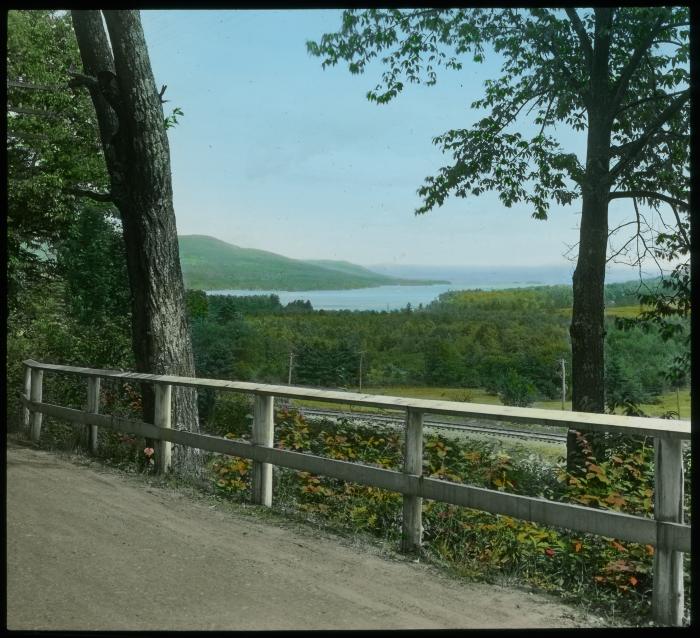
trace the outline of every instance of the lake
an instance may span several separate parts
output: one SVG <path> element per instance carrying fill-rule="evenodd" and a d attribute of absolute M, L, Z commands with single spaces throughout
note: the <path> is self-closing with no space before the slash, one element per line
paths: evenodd
<path fill-rule="evenodd" d="M 388 265 L 373 265 L 371 270 L 395 277 L 443 279 L 453 283 L 411 286 L 390 285 L 367 288 L 340 290 L 284 291 L 270 290 L 227 290 L 207 291 L 207 294 L 242 296 L 251 295 L 277 295 L 283 305 L 295 300 L 309 300 L 315 310 L 368 310 L 381 311 L 402 309 L 410 303 L 412 307 L 425 306 L 447 291 L 472 289 L 495 290 L 543 285 L 571 284 L 572 264 L 555 266 L 507 267 L 476 267 Z M 633 280 L 636 272 L 628 268 L 609 268 L 606 274 L 607 283 Z"/>
<path fill-rule="evenodd" d="M 443 279 L 453 283 L 422 286 L 379 286 L 372 288 L 356 288 L 352 290 L 208 290 L 207 295 L 278 295 L 283 306 L 296 299 L 309 300 L 315 310 L 399 310 L 409 304 L 416 309 L 421 304 L 426 305 L 448 290 L 502 290 L 506 288 L 525 288 L 529 286 L 549 286 L 559 284 L 571 285 L 572 265 L 508 267 L 440 266 L 380 265 L 370 266 L 372 270 L 390 276 L 417 279 Z M 607 269 L 605 277 L 606 283 L 628 281 L 636 277 L 637 273 L 629 268 L 616 267 Z"/>
<path fill-rule="evenodd" d="M 422 286 L 406 286 L 392 285 L 358 289 L 338 290 L 288 291 L 264 290 L 228 290 L 206 291 L 208 295 L 227 295 L 236 296 L 276 294 L 283 305 L 295 300 L 309 300 L 315 310 L 393 310 L 405 308 L 409 302 L 415 308 L 420 304 L 427 305 L 442 293 L 451 290 L 461 290 L 467 287 L 453 284 L 438 284 Z M 507 284 L 485 286 L 481 289 L 498 289 L 531 286 L 533 283 L 509 283 Z M 468 286 L 474 288 L 480 286 Z"/>

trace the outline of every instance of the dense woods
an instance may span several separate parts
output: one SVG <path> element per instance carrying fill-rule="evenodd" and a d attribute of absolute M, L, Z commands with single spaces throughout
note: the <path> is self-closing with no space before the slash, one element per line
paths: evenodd
<path fill-rule="evenodd" d="M 446 293 L 429 306 L 392 311 L 316 311 L 301 300 L 283 306 L 275 295 L 243 297 L 207 296 L 201 291 L 188 291 L 188 297 L 197 369 L 200 376 L 285 383 L 289 377 L 290 351 L 293 355 L 292 380 L 294 384 L 354 388 L 359 386 L 361 353 L 364 386 L 414 385 L 483 388 L 500 395 L 505 404 L 528 405 L 537 399 L 554 399 L 561 396 L 560 359 L 570 360 L 567 332 L 572 292 L 568 285 L 499 291 L 469 291 Z M 610 316 L 607 341 L 609 373 L 607 400 L 609 406 L 648 402 L 673 386 L 666 374 L 673 358 L 685 348 L 682 332 L 665 343 L 658 330 L 638 327 L 622 330 Z M 636 284 L 609 284 L 606 289 L 609 307 L 637 311 Z"/>

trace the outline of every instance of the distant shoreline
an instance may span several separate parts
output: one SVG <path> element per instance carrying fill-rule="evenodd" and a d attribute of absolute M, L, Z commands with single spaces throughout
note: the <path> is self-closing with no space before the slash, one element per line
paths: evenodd
<path fill-rule="evenodd" d="M 350 285 L 343 287 L 326 288 L 292 287 L 283 289 L 281 288 L 276 288 L 264 289 L 268 293 L 280 293 L 327 292 L 351 290 L 360 290 L 390 286 L 399 286 L 408 287 L 423 286 L 446 285 L 458 285 L 449 280 L 415 279 L 416 280 L 394 281 L 390 283 L 382 283 L 358 285 Z M 244 291 L 249 291 L 253 292 L 262 290 L 258 287 L 240 286 L 235 288 L 214 286 L 207 286 L 205 292 L 210 293 L 229 290 Z M 186 289 L 197 290 L 203 290 L 204 288 L 188 285 Z"/>
<path fill-rule="evenodd" d="M 530 286 L 508 282 L 501 285 L 483 285 L 472 287 L 453 283 L 425 285 L 405 285 L 389 284 L 359 288 L 352 288 L 325 290 L 307 290 L 299 291 L 289 290 L 253 289 L 238 288 L 234 289 L 204 289 L 206 295 L 235 297 L 276 295 L 283 306 L 295 301 L 309 301 L 314 310 L 333 311 L 388 311 L 425 306 L 436 300 L 443 293 L 468 289 L 489 290 L 515 288 L 525 288 Z"/>
<path fill-rule="evenodd" d="M 505 283 L 514 287 L 571 284 L 573 264 L 529 266 L 459 266 L 380 264 L 369 267 L 342 260 L 316 259 L 299 260 L 267 251 L 242 247 L 205 235 L 179 235 L 178 240 L 183 278 L 187 288 L 207 291 L 244 290 L 268 290 L 286 292 L 358 290 L 391 286 L 400 286 L 407 290 L 429 286 L 453 286 L 461 289 L 480 288 L 503 288 Z M 627 270 L 612 269 L 605 274 L 607 283 L 631 279 L 633 274 Z"/>

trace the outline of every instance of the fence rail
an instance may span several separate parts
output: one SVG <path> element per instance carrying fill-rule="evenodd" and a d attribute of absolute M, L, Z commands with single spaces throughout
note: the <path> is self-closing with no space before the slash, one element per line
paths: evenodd
<path fill-rule="evenodd" d="M 252 491 L 254 503 L 270 506 L 272 502 L 272 466 L 291 468 L 397 492 L 403 494 L 402 551 L 414 551 L 422 545 L 421 505 L 424 498 L 559 527 L 655 546 L 653 608 L 654 619 L 658 624 L 681 625 L 683 613 L 683 586 L 682 553 L 691 551 L 691 527 L 683 523 L 683 495 L 682 440 L 690 438 L 690 423 L 658 419 L 544 410 L 394 397 L 308 388 L 136 373 L 39 363 L 28 359 L 25 363 L 25 423 L 30 425 L 32 439 L 39 440 L 43 414 L 90 427 L 90 448 L 96 449 L 96 428 L 101 427 L 143 436 L 159 441 L 159 471 L 165 472 L 171 467 L 170 447 L 172 443 L 253 460 Z M 655 496 L 654 519 L 533 497 L 521 496 L 422 476 L 423 440 L 423 418 L 425 413 L 432 413 L 541 424 L 655 437 Z M 275 396 L 309 399 L 406 410 L 405 449 L 403 472 L 273 448 L 273 400 Z M 254 394 L 255 400 L 252 439 L 250 443 L 172 429 L 170 423 L 172 386 L 207 388 Z M 110 378 L 153 383 L 156 389 L 154 424 L 99 413 L 100 378 Z M 76 410 L 42 402 L 43 371 L 76 374 L 88 378 L 87 411 Z"/>

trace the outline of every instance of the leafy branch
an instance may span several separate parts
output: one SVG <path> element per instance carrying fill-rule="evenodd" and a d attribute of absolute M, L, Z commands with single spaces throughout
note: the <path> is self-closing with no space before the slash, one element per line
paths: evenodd
<path fill-rule="evenodd" d="M 423 186 L 418 189 L 418 193 L 423 199 L 423 205 L 416 210 L 416 214 L 422 214 L 442 204 L 450 194 L 463 198 L 471 194 L 477 196 L 486 190 L 496 191 L 504 205 L 508 207 L 517 202 L 527 202 L 534 207 L 533 218 L 546 219 L 551 199 L 560 204 L 568 204 L 578 196 L 578 187 L 571 188 L 567 183 L 567 178 L 575 181 L 581 177 L 583 170 L 574 154 L 563 153 L 558 144 L 553 138 L 540 134 L 528 141 L 519 133 L 501 133 L 498 124 L 491 118 L 484 118 L 474 129 L 451 131 L 435 139 L 434 143 L 442 147 L 443 152 L 451 152 L 455 161 L 451 166 L 441 168 L 437 176 L 427 177 Z"/>
<path fill-rule="evenodd" d="M 164 118 L 164 125 L 166 130 L 171 128 L 175 126 L 179 123 L 178 116 L 183 116 L 184 112 L 178 107 L 175 107 L 170 115 Z"/>

